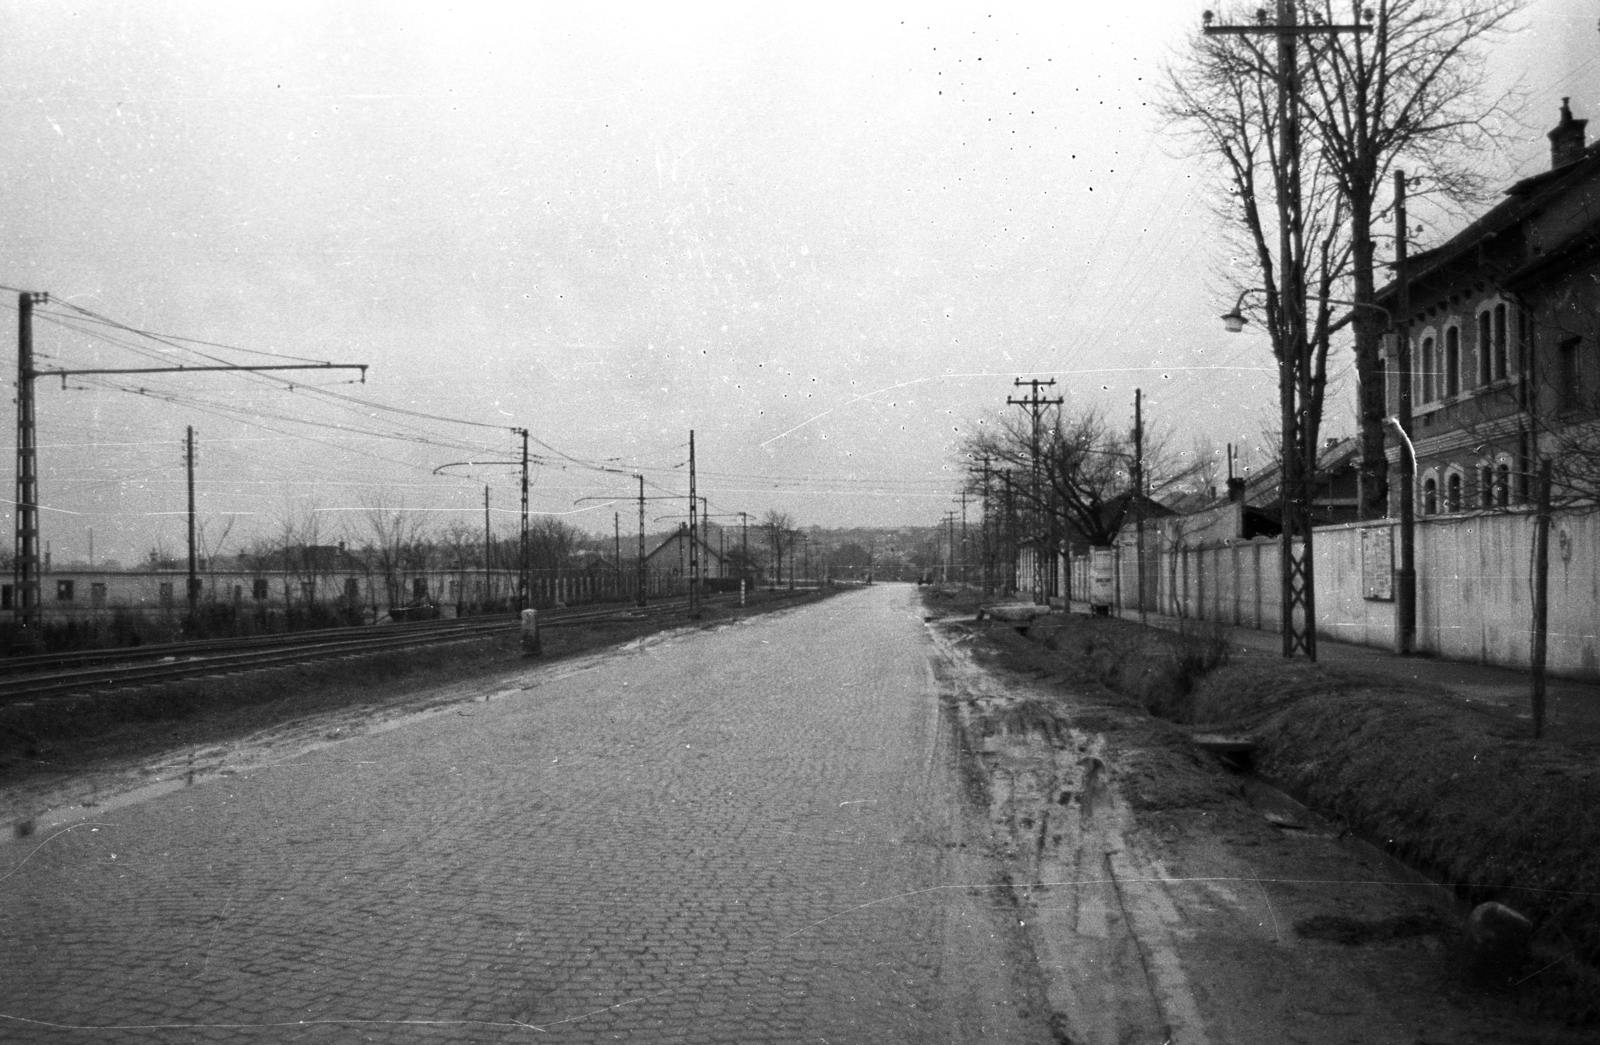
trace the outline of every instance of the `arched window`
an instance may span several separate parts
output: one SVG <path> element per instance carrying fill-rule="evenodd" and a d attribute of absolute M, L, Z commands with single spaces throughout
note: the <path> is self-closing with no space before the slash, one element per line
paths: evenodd
<path fill-rule="evenodd" d="M 1446 484 L 1446 511 L 1452 513 L 1462 511 L 1462 473 L 1458 471 L 1451 471 L 1447 477 Z"/>
<path fill-rule="evenodd" d="M 1495 305 L 1493 323 L 1493 374 L 1495 380 L 1505 380 L 1508 375 L 1507 333 L 1508 329 L 1506 304 Z"/>
<path fill-rule="evenodd" d="M 1450 326 L 1445 333 L 1445 344 L 1443 365 L 1444 397 L 1453 397 L 1460 393 L 1460 347 L 1459 326 Z"/>
<path fill-rule="evenodd" d="M 1582 375 L 1582 340 L 1579 336 L 1562 340 L 1558 348 L 1558 393 L 1560 409 L 1575 409 L 1583 402 Z"/>
<path fill-rule="evenodd" d="M 1492 312 L 1486 309 L 1478 314 L 1477 360 L 1478 364 L 1478 385 L 1487 386 L 1493 379 L 1492 362 Z"/>
<path fill-rule="evenodd" d="M 1423 338 L 1421 345 L 1420 360 L 1420 394 L 1417 398 L 1419 402 L 1426 403 L 1435 400 L 1435 342 L 1433 337 L 1429 336 Z"/>
<path fill-rule="evenodd" d="M 1424 515 L 1434 515 L 1438 513 L 1438 491 L 1436 479 L 1430 476 L 1423 481 L 1422 511 Z"/>
<path fill-rule="evenodd" d="M 1496 466 L 1496 476 L 1495 495 L 1496 505 L 1501 508 L 1508 507 L 1510 502 L 1510 467 L 1509 462 L 1503 460 Z"/>
<path fill-rule="evenodd" d="M 1480 507 L 1486 509 L 1494 507 L 1495 492 L 1494 488 L 1495 478 L 1495 473 L 1493 465 L 1489 463 L 1484 463 L 1479 470 L 1479 501 Z"/>

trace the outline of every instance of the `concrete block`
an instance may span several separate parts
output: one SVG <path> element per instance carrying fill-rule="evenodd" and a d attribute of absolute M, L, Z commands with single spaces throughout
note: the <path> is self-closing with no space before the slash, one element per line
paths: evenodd
<path fill-rule="evenodd" d="M 539 656 L 542 652 L 542 645 L 539 628 L 538 610 L 532 609 L 526 609 L 521 612 L 521 648 L 524 656 Z"/>

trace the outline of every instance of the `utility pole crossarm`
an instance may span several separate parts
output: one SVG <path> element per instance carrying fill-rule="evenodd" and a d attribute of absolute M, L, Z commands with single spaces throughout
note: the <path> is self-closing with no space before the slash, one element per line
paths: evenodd
<path fill-rule="evenodd" d="M 1299 36 L 1309 37 L 1343 33 L 1364 34 L 1372 31 L 1372 26 L 1361 24 L 1304 24 L 1282 25 L 1264 23 L 1264 24 L 1204 26 L 1203 33 L 1208 36 L 1231 35 L 1250 35 Z"/>
<path fill-rule="evenodd" d="M 308 363 L 304 364 L 260 365 L 218 365 L 122 368 L 61 368 L 35 369 L 31 371 L 33 376 L 59 376 L 64 378 L 69 376 L 171 373 L 230 372 L 296 371 L 305 370 L 360 370 L 363 384 L 369 364 Z"/>

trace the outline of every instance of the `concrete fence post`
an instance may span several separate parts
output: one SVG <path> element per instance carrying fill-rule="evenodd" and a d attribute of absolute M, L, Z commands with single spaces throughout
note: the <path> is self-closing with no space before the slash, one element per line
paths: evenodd
<path fill-rule="evenodd" d="M 526 609 L 521 612 L 521 648 L 524 656 L 539 656 L 542 652 L 542 645 L 539 628 L 538 609 Z"/>

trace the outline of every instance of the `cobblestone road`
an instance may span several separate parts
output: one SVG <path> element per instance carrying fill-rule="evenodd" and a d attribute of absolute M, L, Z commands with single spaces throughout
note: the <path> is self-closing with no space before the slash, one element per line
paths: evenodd
<path fill-rule="evenodd" d="M 965 838 L 949 736 L 936 707 L 922 622 L 908 589 L 882 586 L 715 631 L 683 633 L 589 662 L 537 666 L 444 713 L 211 781 L 0 846 L 0 1039 L 20 1041 L 464 1041 L 833 1042 L 1045 1041 L 1017 920 L 989 887 L 994 871 Z"/>

